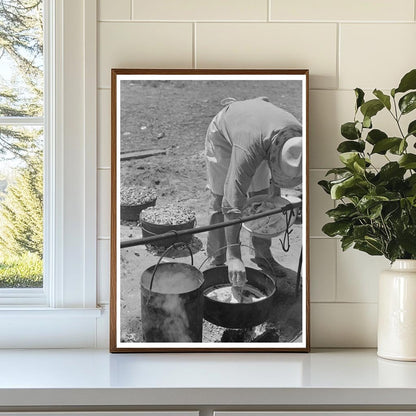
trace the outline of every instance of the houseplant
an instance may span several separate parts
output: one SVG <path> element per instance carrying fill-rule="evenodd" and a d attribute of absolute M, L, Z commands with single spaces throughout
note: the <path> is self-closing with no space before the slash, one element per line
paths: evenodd
<path fill-rule="evenodd" d="M 377 89 L 372 92 L 373 96 L 367 101 L 363 89 L 356 88 L 355 114 L 353 120 L 341 125 L 341 134 L 345 140 L 340 143 L 337 149 L 342 166 L 328 171 L 326 176 L 334 174 L 336 179 L 319 181 L 319 185 L 337 202 L 337 206 L 326 213 L 333 220 L 322 227 L 324 233 L 331 237 L 340 236 L 342 249 L 354 248 L 372 255 L 385 256 L 391 263 L 391 269 L 381 274 L 379 284 L 379 306 L 378 355 L 387 358 L 405 360 L 416 360 L 416 154 L 415 149 L 416 123 L 411 114 L 416 108 L 416 68 L 403 76 L 397 88 L 393 88 L 388 95 Z M 373 126 L 373 118 L 380 112 L 388 112 L 394 121 L 395 127 L 394 132 L 385 132 Z M 383 163 L 377 163 L 382 157 Z"/>

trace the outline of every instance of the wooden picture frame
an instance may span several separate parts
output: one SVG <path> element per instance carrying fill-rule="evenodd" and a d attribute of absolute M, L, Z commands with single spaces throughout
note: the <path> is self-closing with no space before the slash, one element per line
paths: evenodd
<path fill-rule="evenodd" d="M 310 348 L 308 146 L 308 106 L 309 70 L 209 70 L 113 69 L 111 89 L 112 144 L 111 185 L 111 255 L 110 352 L 308 352 Z M 217 230 L 239 230 L 241 219 L 255 213 L 257 232 L 269 232 L 269 226 L 281 234 L 271 239 L 255 237 L 247 231 L 254 223 L 245 222 L 239 233 L 241 248 L 230 241 L 234 231 L 227 231 L 229 256 L 240 253 L 249 283 L 243 289 L 224 287 L 229 280 L 226 265 L 207 265 L 213 260 L 220 262 L 225 250 L 212 251 L 220 244 L 223 233 L 210 230 L 209 252 L 214 255 L 208 259 L 206 233 L 211 224 L 217 224 Z M 283 212 L 267 219 L 257 203 L 254 211 L 241 210 L 242 203 L 262 188 L 267 181 L 266 192 L 273 183 L 277 194 L 269 208 L 279 209 L 278 201 L 284 201 Z M 263 263 L 263 253 L 270 253 L 279 264 Z M 157 225 L 171 222 L 161 240 Z M 229 278 L 238 280 L 242 275 L 236 272 Z M 283 219 L 285 224 L 277 231 L 277 223 Z M 167 244 L 180 241 L 166 252 Z M 221 221 L 234 221 L 232 226 L 224 225 Z M 241 265 L 238 259 L 233 264 Z"/>

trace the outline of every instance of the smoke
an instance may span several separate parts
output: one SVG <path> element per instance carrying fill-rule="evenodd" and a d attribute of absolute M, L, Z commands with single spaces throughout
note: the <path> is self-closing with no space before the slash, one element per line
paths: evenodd
<path fill-rule="evenodd" d="M 202 341 L 202 325 L 203 303 L 202 290 L 198 290 L 203 281 L 202 275 L 198 270 L 194 271 L 183 267 L 179 264 L 172 264 L 160 265 L 154 277 L 151 292 L 142 287 L 142 319 L 144 336 L 146 341 L 155 342 L 193 342 Z"/>
<path fill-rule="evenodd" d="M 194 314 L 193 321 L 197 321 L 195 314 L 195 308 L 191 308 L 191 304 L 186 305 L 184 298 L 179 295 L 162 295 L 151 293 L 149 301 L 145 307 L 148 308 L 148 322 L 146 324 L 149 328 L 154 336 L 158 338 L 151 341 L 156 342 L 191 342 L 195 341 L 192 336 L 195 331 L 195 326 L 198 322 L 189 322 Z M 197 302 L 197 298 L 193 301 Z"/>

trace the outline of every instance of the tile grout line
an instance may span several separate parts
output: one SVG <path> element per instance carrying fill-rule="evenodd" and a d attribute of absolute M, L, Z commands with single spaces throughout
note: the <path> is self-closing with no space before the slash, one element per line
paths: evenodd
<path fill-rule="evenodd" d="M 313 304 L 318 305 L 316 304 L 325 305 L 332 305 L 336 306 L 343 305 L 376 305 L 379 303 L 376 301 L 373 302 L 369 301 L 342 301 L 338 302 L 324 301 L 312 301 L 309 303 Z"/>
<path fill-rule="evenodd" d="M 267 22 L 270 22 L 271 20 L 271 0 L 267 0 Z"/>
<path fill-rule="evenodd" d="M 414 20 L 392 21 L 387 20 L 385 21 L 380 20 L 378 21 L 361 21 L 347 20 L 343 21 L 337 20 L 270 20 L 270 21 L 262 19 L 244 20 L 245 19 L 226 20 L 214 19 L 206 20 L 198 19 L 200 20 L 184 19 L 183 20 L 177 19 L 136 19 L 132 20 L 128 19 L 98 19 L 97 23 L 165 23 L 169 24 L 182 23 L 213 23 L 211 24 L 220 23 L 228 24 L 237 23 L 267 23 L 290 24 L 304 24 L 308 25 L 323 24 L 343 24 L 366 25 L 381 25 L 385 24 L 396 25 L 394 24 L 401 25 L 405 24 L 410 25 L 414 25 Z"/>
<path fill-rule="evenodd" d="M 337 84 L 337 90 L 339 89 L 340 85 L 340 74 L 341 62 L 340 64 L 341 48 L 340 42 L 341 38 L 340 33 L 341 28 L 340 27 L 340 23 L 337 23 L 336 43 L 337 45 L 336 64 Z"/>
<path fill-rule="evenodd" d="M 196 28 L 197 23 L 195 22 L 193 22 L 192 27 L 192 68 L 196 69 L 197 65 L 196 50 L 196 36 L 197 26 Z"/>
<path fill-rule="evenodd" d="M 337 248 L 339 243 L 340 245 L 340 241 L 336 240 L 334 246 L 334 254 L 333 252 L 335 263 L 335 273 L 334 280 L 335 278 L 334 285 L 334 292 L 333 296 L 335 304 L 336 303 L 338 303 L 338 254 L 337 256 L 338 252 Z"/>
<path fill-rule="evenodd" d="M 130 19 L 132 22 L 133 18 L 133 1 L 135 0 L 130 0 Z"/>

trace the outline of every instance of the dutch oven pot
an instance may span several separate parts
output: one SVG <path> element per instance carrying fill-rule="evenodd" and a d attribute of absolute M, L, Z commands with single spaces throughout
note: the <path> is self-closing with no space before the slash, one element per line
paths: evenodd
<path fill-rule="evenodd" d="M 141 211 L 152 206 L 155 206 L 156 202 L 156 198 L 153 200 L 143 204 L 131 205 L 121 205 L 120 208 L 120 216 L 121 220 L 126 221 L 138 221 L 140 216 Z"/>
<path fill-rule="evenodd" d="M 142 234 L 143 238 L 150 237 L 157 235 L 164 234 L 170 231 L 180 231 L 195 228 L 196 220 L 194 219 L 185 223 L 179 224 L 156 224 L 140 219 L 140 223 L 142 230 Z M 191 234 L 178 237 L 174 236 L 171 238 L 166 238 L 160 241 L 154 242 L 154 244 L 163 247 L 168 247 L 177 242 L 181 242 L 187 244 L 191 242 L 193 235 Z"/>
<path fill-rule="evenodd" d="M 276 288 L 273 279 L 259 270 L 248 267 L 246 267 L 246 271 L 247 283 L 257 288 L 267 296 L 264 299 L 250 303 L 232 303 L 220 302 L 205 295 L 210 289 L 218 285 L 229 284 L 228 273 L 228 266 L 219 266 L 208 269 L 203 272 L 204 278 L 203 290 L 204 292 L 204 318 L 208 321 L 216 325 L 228 328 L 250 328 L 261 324 L 268 319 L 272 308 L 273 298 Z"/>
<path fill-rule="evenodd" d="M 160 224 L 154 223 L 145 219 L 142 214 L 141 216 L 140 214 L 139 223 L 142 229 L 142 234 L 143 238 L 150 237 L 158 235 L 167 233 L 171 231 L 175 232 L 192 229 L 196 226 L 196 219 L 195 217 L 189 221 L 177 224 Z M 165 238 L 162 240 L 157 241 L 152 244 L 162 247 L 169 247 L 174 244 L 181 242 L 189 245 L 194 235 L 190 234 L 181 236 L 174 235 L 170 238 Z"/>

